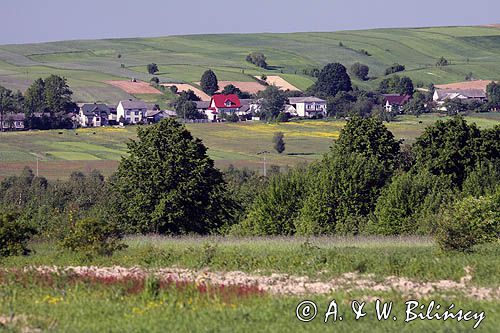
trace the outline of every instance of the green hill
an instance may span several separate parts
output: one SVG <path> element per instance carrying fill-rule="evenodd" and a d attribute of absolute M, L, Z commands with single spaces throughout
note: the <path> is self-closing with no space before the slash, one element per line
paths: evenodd
<path fill-rule="evenodd" d="M 13 89 L 24 89 L 36 78 L 54 73 L 67 77 L 78 101 L 101 101 L 114 102 L 129 95 L 117 88 L 107 85 L 102 81 L 135 78 L 148 81 L 151 77 L 146 71 L 146 64 L 156 62 L 160 69 L 159 77 L 166 82 L 197 82 L 206 68 L 212 68 L 221 80 L 253 81 L 252 75 L 271 74 L 279 75 L 303 90 L 315 81 L 302 73 L 304 69 L 320 67 L 330 62 L 340 62 L 348 67 L 356 61 L 370 66 L 370 76 L 378 78 L 364 82 L 354 81 L 358 85 L 366 89 L 376 87 L 387 67 L 396 62 L 407 66 L 404 75 L 410 76 L 416 83 L 424 85 L 431 83 L 438 84 L 463 81 L 466 74 L 472 72 L 476 79 L 498 79 L 500 75 L 500 29 L 492 27 L 441 27 L 437 28 L 385 29 L 315 33 L 265 34 L 232 34 L 176 36 L 148 38 L 68 41 L 48 43 L 0 46 L 0 84 Z M 246 62 L 244 56 L 253 51 L 263 52 L 267 57 L 272 70 L 263 70 Z M 442 56 L 451 61 L 451 66 L 435 68 L 435 63 Z M 369 56 L 360 51 L 366 50 Z"/>

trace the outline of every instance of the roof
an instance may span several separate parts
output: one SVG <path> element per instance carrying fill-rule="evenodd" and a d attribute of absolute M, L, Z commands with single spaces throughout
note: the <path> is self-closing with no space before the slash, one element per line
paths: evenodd
<path fill-rule="evenodd" d="M 403 105 L 409 101 L 411 97 L 410 95 L 389 94 L 383 94 L 385 101 L 389 103 L 391 105 Z"/>
<path fill-rule="evenodd" d="M 245 104 L 241 106 L 239 110 L 239 112 L 249 112 L 250 110 L 250 105 L 246 104 L 245 106 Z"/>
<path fill-rule="evenodd" d="M 486 94 L 483 90 L 479 89 L 439 89 L 435 91 L 437 92 L 438 99 L 452 99 L 457 97 L 461 95 L 467 98 L 486 98 Z"/>
<path fill-rule="evenodd" d="M 163 112 L 160 110 L 147 110 L 146 115 L 146 117 L 153 117 Z"/>
<path fill-rule="evenodd" d="M 210 106 L 210 101 L 195 101 L 195 102 L 197 109 L 208 109 Z"/>
<path fill-rule="evenodd" d="M 5 115 L 3 120 L 6 121 L 12 120 L 13 121 L 24 121 L 25 119 L 25 114 L 23 113 L 10 113 Z"/>
<path fill-rule="evenodd" d="M 96 103 L 92 104 L 84 104 L 80 105 L 81 111 L 82 109 L 83 114 L 88 115 L 92 115 L 95 113 L 99 113 L 104 112 L 108 114 L 110 113 L 109 107 L 105 104 L 99 104 Z"/>
<path fill-rule="evenodd" d="M 125 109 L 147 109 L 147 105 L 145 102 L 138 100 L 123 100 L 125 101 L 120 101 L 120 102 Z"/>
<path fill-rule="evenodd" d="M 307 103 L 314 103 L 312 102 L 321 103 L 326 103 L 326 101 L 322 99 L 313 96 L 310 96 L 306 97 L 290 97 L 289 100 L 290 104 Z"/>
<path fill-rule="evenodd" d="M 241 103 L 237 95 L 235 94 L 229 94 L 227 95 L 219 94 L 217 95 L 213 95 L 212 97 L 212 101 L 214 101 L 217 108 L 239 108 L 241 107 Z M 226 105 L 229 101 L 230 105 L 228 106 Z"/>

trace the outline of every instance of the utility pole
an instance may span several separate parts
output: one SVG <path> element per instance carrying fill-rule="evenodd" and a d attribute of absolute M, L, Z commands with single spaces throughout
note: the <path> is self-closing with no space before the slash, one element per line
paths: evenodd
<path fill-rule="evenodd" d="M 266 158 L 266 154 L 270 154 L 270 152 L 268 151 L 262 151 L 256 154 L 259 155 L 263 155 L 263 162 L 264 160 L 263 167 L 263 173 L 264 177 L 267 177 L 267 169 Z"/>
<path fill-rule="evenodd" d="M 39 159 L 37 156 L 36 165 L 36 176 L 38 179 L 39 175 Z"/>

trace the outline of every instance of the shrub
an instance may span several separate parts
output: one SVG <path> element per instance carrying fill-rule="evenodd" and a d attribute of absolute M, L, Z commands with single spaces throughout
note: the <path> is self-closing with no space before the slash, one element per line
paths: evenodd
<path fill-rule="evenodd" d="M 35 232 L 35 230 L 28 226 L 17 218 L 16 214 L 12 214 L 3 212 L 0 215 L 0 257 L 20 255 L 27 255 L 30 251 L 27 247 L 27 243 Z"/>
<path fill-rule="evenodd" d="M 63 239 L 60 244 L 61 247 L 76 252 L 80 252 L 88 256 L 99 255 L 105 255 L 110 256 L 116 251 L 126 248 L 125 244 L 120 243 L 121 236 L 117 229 L 114 225 L 107 222 L 102 219 L 96 218 L 86 218 L 77 221 L 70 226 L 68 234 Z"/>
<path fill-rule="evenodd" d="M 453 251 L 470 252 L 475 245 L 494 241 L 498 240 L 500 229 L 500 214 L 498 201 L 491 197 L 467 197 L 454 203 L 450 206 L 444 209 L 438 216 L 438 229 L 436 235 L 436 241 L 440 248 L 445 251 Z"/>

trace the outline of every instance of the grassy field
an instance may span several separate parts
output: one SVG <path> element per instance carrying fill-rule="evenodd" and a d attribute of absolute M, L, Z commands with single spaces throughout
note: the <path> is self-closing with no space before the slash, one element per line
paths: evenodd
<path fill-rule="evenodd" d="M 0 46 L 0 84 L 15 89 L 25 89 L 30 82 L 38 77 L 58 74 L 66 76 L 75 93 L 75 100 L 84 102 L 95 101 L 115 102 L 129 96 L 117 88 L 106 85 L 102 81 L 135 78 L 147 81 L 152 77 L 146 72 L 146 64 L 153 62 L 159 65 L 160 72 L 158 76 L 165 82 L 197 82 L 206 68 L 212 68 L 220 80 L 253 81 L 253 75 L 279 75 L 300 89 L 305 89 L 314 82 L 312 78 L 303 75 L 303 70 L 322 66 L 330 62 L 341 62 L 349 68 L 354 62 L 369 64 L 371 81 L 354 81 L 363 88 L 375 88 L 382 77 L 385 69 L 395 62 L 405 65 L 407 70 L 404 74 L 422 84 L 438 84 L 462 81 L 470 71 L 476 79 L 497 80 L 500 76 L 500 29 L 492 27 L 441 27 L 443 28 L 385 29 L 315 33 L 268 34 L 235 34 L 172 36 L 156 38 L 118 39 L 51 42 L 50 43 Z M 267 56 L 270 69 L 265 71 L 246 62 L 244 56 L 253 51 L 261 51 Z M 452 62 L 450 66 L 438 68 L 434 64 L 442 55 Z M 360 53 L 361 49 L 368 51 L 370 56 Z"/>
<path fill-rule="evenodd" d="M 405 302 L 412 299 L 427 305 L 432 299 L 446 307 L 451 303 L 465 311 L 485 312 L 485 317 L 476 332 L 495 332 L 500 315 L 498 292 L 500 280 L 499 243 L 481 247 L 471 254 L 442 254 L 428 238 L 249 238 L 192 237 L 174 238 L 149 236 L 125 239 L 129 247 L 109 257 L 90 258 L 59 250 L 52 243 L 36 242 L 29 246 L 35 251 L 29 257 L 10 257 L 0 261 L 0 326 L 15 332 L 39 329 L 56 332 L 137 332 L 141 331 L 156 332 L 172 331 L 179 332 L 314 332 L 327 329 L 342 332 L 420 332 L 426 330 L 434 332 L 471 332 L 475 321 L 460 321 L 416 320 L 405 324 Z M 318 307 L 318 316 L 309 323 L 301 322 L 296 318 L 296 308 L 302 300 L 314 301 Z M 376 299 L 395 304 L 389 320 L 377 321 L 374 309 Z M 336 300 L 342 320 L 324 322 L 324 316 L 331 300 Z M 356 321 L 349 305 L 354 300 L 366 303 L 367 316 Z M 323 283 L 331 283 L 332 290 L 322 291 L 313 287 Z M 301 284 L 310 284 L 309 292 L 296 292 Z M 434 283 L 435 288 L 427 288 L 425 283 Z M 58 269 L 41 268 L 57 264 Z M 464 280 L 464 268 L 471 273 Z M 350 276 L 352 284 L 344 285 Z M 68 271 L 63 270 L 68 266 L 76 267 Z"/>
<path fill-rule="evenodd" d="M 258 122 L 232 123 L 188 124 L 188 128 L 195 137 L 199 137 L 209 149 L 209 154 L 216 162 L 217 166 L 223 169 L 232 164 L 238 167 L 248 167 L 254 169 L 263 169 L 263 158 L 257 154 L 266 150 L 271 152 L 266 158 L 269 165 L 276 165 L 284 167 L 307 163 L 321 157 L 338 137 L 345 122 L 332 120 L 320 121 L 301 121 L 285 123 L 266 123 Z M 26 165 L 34 169 L 38 158 L 39 174 L 51 179 L 65 178 L 73 171 L 88 171 L 95 168 L 103 171 L 105 175 L 109 175 L 115 170 L 120 159 L 126 152 L 126 141 L 135 138 L 136 127 L 116 128 L 102 128 L 55 131 L 8 132 L 0 133 L 0 178 L 16 174 Z M 419 118 L 408 116 L 398 117 L 397 121 L 386 124 L 396 137 L 412 144 L 427 126 L 442 118 L 436 115 L 424 115 Z M 489 128 L 500 124 L 500 113 L 474 114 L 466 118 L 469 122 L 474 122 L 482 128 Z M 272 136 L 279 131 L 285 133 L 286 151 L 281 155 L 274 152 L 272 145 Z"/>

